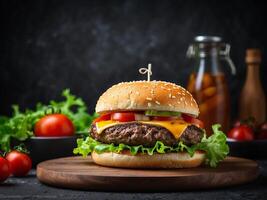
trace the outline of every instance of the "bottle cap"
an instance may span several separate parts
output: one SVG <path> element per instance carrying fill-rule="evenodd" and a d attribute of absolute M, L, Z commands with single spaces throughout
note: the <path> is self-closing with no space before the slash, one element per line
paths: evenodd
<path fill-rule="evenodd" d="M 245 60 L 247 64 L 249 64 L 253 63 L 257 64 L 261 63 L 261 50 L 259 49 L 253 48 L 255 49 L 247 49 L 246 52 L 246 56 Z"/>
<path fill-rule="evenodd" d="M 194 39 L 195 42 L 200 43 L 218 43 L 222 41 L 222 38 L 218 36 L 196 36 Z"/>

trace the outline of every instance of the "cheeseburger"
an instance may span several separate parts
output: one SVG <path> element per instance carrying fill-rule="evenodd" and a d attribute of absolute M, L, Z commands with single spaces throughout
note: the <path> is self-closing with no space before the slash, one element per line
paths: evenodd
<path fill-rule="evenodd" d="M 224 159 L 229 151 L 224 133 L 219 130 L 220 125 L 213 125 L 214 134 L 208 138 L 205 134 L 204 126 L 203 122 L 198 119 L 199 111 L 198 105 L 190 93 L 184 88 L 173 83 L 158 81 L 136 81 L 132 82 L 124 82 L 113 86 L 103 93 L 99 99 L 95 109 L 99 116 L 91 125 L 89 137 L 77 140 L 78 147 L 74 149 L 74 154 L 80 154 L 84 156 L 91 154 L 93 161 L 97 164 L 104 166 L 130 168 L 185 168 L 196 167 L 204 163 L 208 164 L 213 167 L 217 166 L 218 162 Z"/>

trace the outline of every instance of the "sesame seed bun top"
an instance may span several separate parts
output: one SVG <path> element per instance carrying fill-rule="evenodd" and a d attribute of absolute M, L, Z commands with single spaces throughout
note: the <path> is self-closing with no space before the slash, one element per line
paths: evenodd
<path fill-rule="evenodd" d="M 161 81 L 135 81 L 131 82 L 124 82 L 114 85 L 101 95 L 98 101 L 95 109 L 98 114 L 106 113 L 112 111 L 127 111 L 146 110 L 169 111 L 186 113 L 192 115 L 196 117 L 199 115 L 199 110 L 198 106 L 196 102 L 192 96 L 187 90 L 180 86 L 173 83 Z"/>

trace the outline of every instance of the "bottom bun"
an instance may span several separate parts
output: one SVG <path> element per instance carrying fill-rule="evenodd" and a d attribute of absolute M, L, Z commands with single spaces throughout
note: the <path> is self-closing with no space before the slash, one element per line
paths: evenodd
<path fill-rule="evenodd" d="M 198 151 L 192 157 L 187 153 L 182 152 L 178 153 L 152 154 L 154 155 L 142 154 L 132 155 L 128 152 L 120 153 L 107 152 L 99 154 L 94 151 L 91 156 L 94 162 L 99 165 L 112 167 L 131 168 L 189 168 L 196 167 L 202 164 L 204 160 L 205 156 L 204 152 Z"/>

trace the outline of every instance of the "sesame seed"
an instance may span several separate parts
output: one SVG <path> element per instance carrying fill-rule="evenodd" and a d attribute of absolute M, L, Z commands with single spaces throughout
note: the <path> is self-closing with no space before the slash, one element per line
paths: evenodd
<path fill-rule="evenodd" d="M 173 97 L 171 96 L 173 95 L 169 94 L 169 98 Z"/>
<path fill-rule="evenodd" d="M 145 99 L 151 101 L 153 99 L 149 97 L 148 97 Z"/>
<path fill-rule="evenodd" d="M 151 103 L 146 104 L 149 106 L 147 107 L 151 107 Z"/>
<path fill-rule="evenodd" d="M 136 94 L 139 95 L 141 93 L 137 91 L 136 90 Z"/>
<path fill-rule="evenodd" d="M 173 99 L 177 97 L 176 96 L 172 96 Z"/>

